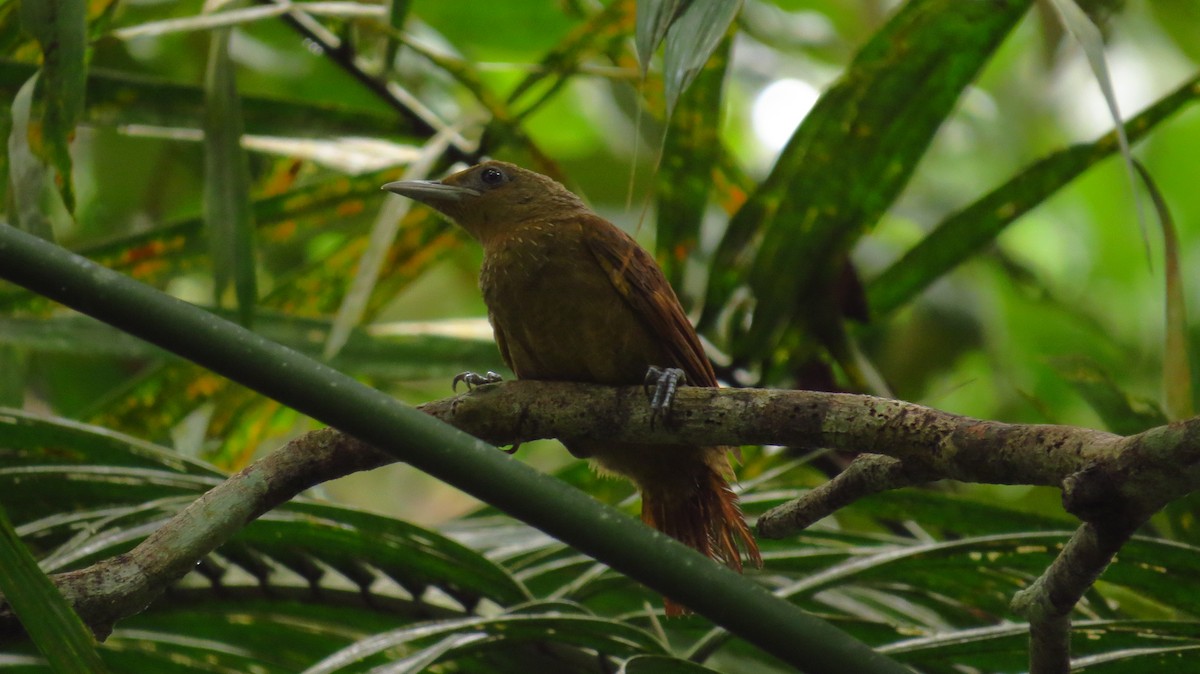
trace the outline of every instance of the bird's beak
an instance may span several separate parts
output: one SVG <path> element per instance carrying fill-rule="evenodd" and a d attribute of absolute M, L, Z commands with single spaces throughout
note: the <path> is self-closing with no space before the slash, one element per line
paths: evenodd
<path fill-rule="evenodd" d="M 385 184 L 381 189 L 401 195 L 429 205 L 435 205 L 439 202 L 459 202 L 465 197 L 475 197 L 481 194 L 478 190 L 449 184 L 438 181 L 418 180 L 398 181 Z"/>

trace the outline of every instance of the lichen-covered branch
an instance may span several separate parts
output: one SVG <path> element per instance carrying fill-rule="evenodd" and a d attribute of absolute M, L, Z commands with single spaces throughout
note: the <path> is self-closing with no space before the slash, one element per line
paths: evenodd
<path fill-rule="evenodd" d="M 890 456 L 906 463 L 906 469 L 937 479 L 952 479 L 969 482 L 1060 486 L 1064 478 L 1112 455 L 1130 440 L 1110 433 L 1068 426 L 1010 424 L 969 418 L 906 402 L 861 395 L 766 389 L 680 388 L 668 422 L 654 424 L 640 388 L 616 388 L 560 382 L 518 381 L 481 388 L 469 395 L 427 403 L 421 409 L 465 431 L 496 444 L 543 438 L 602 437 L 616 441 L 677 442 L 704 444 L 772 444 L 808 448 L 819 447 Z"/>

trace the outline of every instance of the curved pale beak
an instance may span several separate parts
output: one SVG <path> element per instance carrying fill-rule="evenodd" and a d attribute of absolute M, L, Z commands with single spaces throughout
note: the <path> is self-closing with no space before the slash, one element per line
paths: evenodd
<path fill-rule="evenodd" d="M 482 193 L 471 188 L 447 184 L 439 181 L 419 180 L 410 180 L 408 181 L 398 181 L 384 184 L 381 189 L 427 204 L 433 205 L 438 202 L 457 202 L 466 197 L 477 197 Z"/>

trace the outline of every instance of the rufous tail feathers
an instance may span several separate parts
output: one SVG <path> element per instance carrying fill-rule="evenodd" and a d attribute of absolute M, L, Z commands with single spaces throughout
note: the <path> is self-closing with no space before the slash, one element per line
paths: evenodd
<path fill-rule="evenodd" d="M 762 559 L 756 543 L 739 507 L 737 497 L 724 477 L 710 465 L 705 465 L 689 484 L 642 484 L 642 518 L 645 523 L 709 557 L 718 560 L 741 573 L 743 568 L 742 554 L 759 569 L 762 565 Z M 664 598 L 667 616 L 678 616 L 687 612 L 686 608 L 668 598 Z"/>

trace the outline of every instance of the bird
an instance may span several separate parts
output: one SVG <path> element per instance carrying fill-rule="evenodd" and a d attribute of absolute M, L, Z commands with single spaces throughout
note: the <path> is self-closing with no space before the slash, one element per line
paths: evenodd
<path fill-rule="evenodd" d="M 653 256 L 624 231 L 593 212 L 579 197 L 548 176 L 502 161 L 486 161 L 439 180 L 410 180 L 387 183 L 382 189 L 421 202 L 449 218 L 479 242 L 484 252 L 478 280 L 501 357 L 517 378 L 622 385 L 656 383 L 655 412 L 667 402 L 676 384 L 717 388 L 719 384 L 699 337 Z M 728 481 L 733 477 L 728 447 L 611 442 L 598 438 L 572 441 L 565 445 L 573 456 L 590 459 L 602 472 L 615 473 L 632 481 L 641 493 L 643 522 L 741 573 L 744 558 L 761 568 L 761 555 Z M 665 597 L 666 615 L 682 615 L 688 609 Z M 496 376 L 459 375 L 470 384 L 494 381 Z"/>

